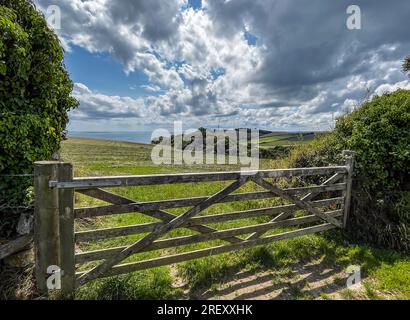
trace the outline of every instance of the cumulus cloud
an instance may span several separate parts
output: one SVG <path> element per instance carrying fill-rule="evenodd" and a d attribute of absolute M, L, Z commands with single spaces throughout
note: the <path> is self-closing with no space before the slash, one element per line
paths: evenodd
<path fill-rule="evenodd" d="M 213 121 L 230 125 L 250 125 L 259 127 L 293 129 L 328 129 L 337 115 L 356 106 L 372 93 L 380 94 L 401 88 L 409 88 L 409 82 L 400 70 L 400 62 L 410 51 L 410 40 L 407 29 L 410 12 L 409 0 L 383 1 L 357 0 L 362 12 L 362 30 L 348 30 L 346 26 L 346 9 L 349 3 L 342 1 L 314 0 L 302 5 L 299 0 L 238 0 L 232 1 L 202 0 L 202 9 L 194 10 L 188 6 L 187 0 L 122 0 L 59 0 L 62 15 L 62 29 L 57 32 L 66 46 L 78 45 L 92 52 L 109 52 L 123 64 L 126 74 L 138 70 L 144 72 L 149 81 L 143 88 L 148 92 L 156 93 L 142 99 L 106 96 L 95 92 L 77 83 L 75 94 L 80 99 L 81 107 L 75 116 L 98 117 L 152 117 L 158 121 L 184 118 L 208 124 Z M 52 4 L 52 0 L 35 0 L 41 10 Z M 250 36 L 254 43 L 248 42 Z"/>
<path fill-rule="evenodd" d="M 92 119 L 101 118 L 127 118 L 131 117 L 138 118 L 142 117 L 145 112 L 145 105 L 143 99 L 134 99 L 129 97 L 111 96 L 106 95 L 92 91 L 85 85 L 81 83 L 76 83 L 74 86 L 73 95 L 80 102 L 81 106 L 80 108 L 73 111 L 71 115 L 73 119 L 83 119 L 88 118 Z"/>
<path fill-rule="evenodd" d="M 384 94 L 393 92 L 399 89 L 410 90 L 410 81 L 406 81 L 408 80 L 400 82 L 393 84 L 383 84 L 376 88 L 375 93 L 375 94 L 379 95 L 379 96 Z"/>
<path fill-rule="evenodd" d="M 162 89 L 159 86 L 155 85 L 141 85 L 141 89 L 142 88 L 146 90 L 154 92 L 159 91 Z M 135 89 L 134 87 L 133 89 Z"/>

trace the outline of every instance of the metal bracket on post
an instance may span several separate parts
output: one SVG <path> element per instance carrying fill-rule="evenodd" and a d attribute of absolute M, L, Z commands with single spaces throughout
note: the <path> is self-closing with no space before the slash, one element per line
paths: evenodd
<path fill-rule="evenodd" d="M 344 193 L 344 197 L 345 197 L 343 209 L 344 209 L 343 222 L 343 228 L 346 228 L 348 217 L 349 212 L 350 210 L 351 198 L 352 184 L 354 165 L 355 156 L 355 152 L 353 151 L 347 150 L 343 150 L 342 154 L 345 159 L 346 167 L 348 167 L 348 172 L 345 178 L 346 187 L 346 191 Z"/>

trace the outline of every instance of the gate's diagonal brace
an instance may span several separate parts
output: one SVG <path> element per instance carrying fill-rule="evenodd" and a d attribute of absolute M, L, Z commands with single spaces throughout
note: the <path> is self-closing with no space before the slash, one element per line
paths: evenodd
<path fill-rule="evenodd" d="M 331 177 L 320 185 L 321 186 L 328 186 L 334 184 L 344 177 L 344 174 L 340 173 L 337 173 Z M 311 192 L 302 198 L 301 200 L 305 201 L 309 201 L 315 198 L 320 192 Z"/>
<path fill-rule="evenodd" d="M 247 182 L 249 177 L 245 177 L 238 180 L 233 183 L 219 192 L 208 198 L 198 205 L 190 209 L 182 215 L 178 216 L 167 224 L 162 225 L 148 235 L 129 246 L 113 257 L 104 261 L 104 262 L 92 269 L 78 278 L 77 283 L 78 286 L 85 284 L 87 282 L 95 279 L 106 272 L 118 263 L 122 261 L 131 255 L 136 253 L 141 250 L 150 245 L 156 240 L 173 229 L 178 227 L 184 223 L 187 219 L 191 218 L 212 205 L 220 201 L 232 192 L 241 187 L 245 183 Z"/>
<path fill-rule="evenodd" d="M 138 202 L 116 194 L 100 189 L 87 189 L 83 190 L 76 190 L 85 195 L 104 201 L 114 204 L 120 205 L 129 204 L 138 204 Z M 153 210 L 155 211 L 142 212 L 142 214 L 162 220 L 164 222 L 169 222 L 178 216 L 162 210 Z M 186 228 L 202 233 L 211 233 L 217 231 L 216 229 L 203 225 L 187 226 Z M 244 241 L 238 237 L 228 237 L 221 239 L 231 243 L 238 243 Z"/>
<path fill-rule="evenodd" d="M 320 185 L 323 186 L 331 185 L 335 183 L 341 179 L 345 175 L 338 173 L 337 173 L 331 177 Z M 288 219 L 290 217 L 293 215 L 293 212 L 283 212 L 268 222 L 274 222 Z M 321 192 L 312 192 L 308 194 L 301 198 L 302 201 L 308 201 L 312 200 L 315 196 L 319 194 Z M 266 231 L 262 231 L 260 232 L 256 232 L 247 237 L 246 240 L 250 240 L 254 239 L 259 238 L 266 233 Z"/>
<path fill-rule="evenodd" d="M 285 199 L 292 202 L 297 206 L 317 216 L 323 220 L 336 226 L 342 228 L 342 223 L 338 220 L 321 212 L 312 206 L 309 202 L 305 201 L 299 199 L 295 196 L 290 195 L 283 190 L 257 176 L 252 178 L 252 180 L 259 185 L 264 188 Z"/>

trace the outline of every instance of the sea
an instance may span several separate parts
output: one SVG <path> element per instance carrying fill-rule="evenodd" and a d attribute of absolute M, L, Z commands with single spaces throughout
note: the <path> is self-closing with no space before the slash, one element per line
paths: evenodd
<path fill-rule="evenodd" d="M 82 131 L 68 131 L 68 137 L 79 137 L 106 140 L 123 141 L 140 143 L 149 144 L 151 143 L 151 139 L 152 131 L 130 131 L 104 132 Z"/>

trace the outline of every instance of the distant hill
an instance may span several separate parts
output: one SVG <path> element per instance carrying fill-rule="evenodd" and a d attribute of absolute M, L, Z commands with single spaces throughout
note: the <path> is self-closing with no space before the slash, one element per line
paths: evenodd
<path fill-rule="evenodd" d="M 278 131 L 274 131 L 259 129 L 259 138 L 267 141 L 271 140 L 272 141 L 277 141 L 281 140 L 285 141 L 298 143 L 302 141 L 309 141 L 313 139 L 315 135 L 321 132 L 294 132 Z M 214 133 L 222 132 L 222 133 L 232 129 L 215 129 L 201 127 L 197 131 L 201 131 L 204 137 L 206 136 L 206 131 L 210 131 Z M 248 138 L 250 138 L 250 131 L 258 129 L 241 127 L 242 128 L 237 128 L 233 129 L 237 131 L 242 130 L 248 130 L 249 133 Z M 163 137 L 158 137 L 151 142 L 154 144 L 158 144 Z M 170 139 L 174 142 L 175 137 L 174 135 L 171 135 Z M 266 139 L 268 138 L 274 138 L 272 139 Z"/>
<path fill-rule="evenodd" d="M 277 132 L 266 130 L 259 130 L 259 137 L 260 157 L 273 159 L 285 156 L 296 146 L 313 140 L 318 133 L 314 132 Z M 203 141 L 203 145 L 206 146 L 207 134 L 217 135 L 219 133 L 223 133 L 227 131 L 227 129 L 206 129 L 202 127 L 197 130 L 202 133 Z M 192 137 L 186 141 L 183 138 L 182 145 L 182 149 L 184 149 L 196 140 L 191 136 L 195 134 L 195 131 L 188 136 Z M 243 130 L 247 130 L 248 134 L 248 149 L 250 150 L 251 146 L 250 142 L 252 129 L 248 128 L 236 128 L 235 131 Z M 176 135 L 172 135 L 166 138 L 171 144 L 173 147 Z M 153 144 L 158 144 L 163 141 L 164 137 L 160 137 L 152 141 Z M 227 151 L 229 147 L 229 138 L 225 137 L 225 150 Z M 217 150 L 215 141 L 215 151 Z"/>

